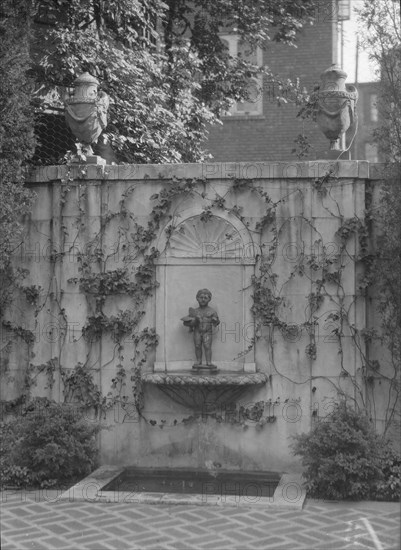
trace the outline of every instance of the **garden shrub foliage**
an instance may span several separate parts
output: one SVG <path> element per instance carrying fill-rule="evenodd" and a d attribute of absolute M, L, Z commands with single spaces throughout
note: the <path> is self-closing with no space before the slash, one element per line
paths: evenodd
<path fill-rule="evenodd" d="M 377 435 L 367 417 L 362 413 L 348 407 L 344 402 L 337 405 L 328 417 L 314 426 L 310 432 L 294 436 L 295 441 L 292 446 L 294 454 L 301 456 L 308 493 L 312 497 L 328 499 L 344 499 L 357 500 L 362 499 L 397 500 L 400 496 L 400 458 L 390 446 Z"/>
<path fill-rule="evenodd" d="M 378 480 L 372 497 L 376 500 L 393 501 L 399 501 L 401 496 L 401 456 L 390 447 L 386 446 L 383 451 L 380 459 L 380 463 L 382 475 L 382 479 Z"/>
<path fill-rule="evenodd" d="M 10 418 L 0 424 L 0 434 L 2 441 L 0 452 L 0 473 L 2 486 L 33 487 L 45 488 L 63 485 L 89 474 L 97 465 L 97 451 L 96 434 L 99 430 L 98 424 L 93 423 L 76 408 L 66 404 L 58 404 L 45 398 L 41 398 L 32 401 L 29 405 L 25 407 L 21 414 Z"/>

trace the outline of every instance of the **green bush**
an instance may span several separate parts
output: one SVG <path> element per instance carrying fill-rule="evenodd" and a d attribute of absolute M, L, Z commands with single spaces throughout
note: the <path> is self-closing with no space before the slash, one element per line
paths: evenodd
<path fill-rule="evenodd" d="M 381 469 L 383 476 L 383 478 L 377 482 L 375 489 L 372 496 L 375 500 L 394 501 L 399 501 L 401 497 L 401 456 L 394 451 L 390 446 L 385 446 L 381 458 Z"/>
<path fill-rule="evenodd" d="M 302 457 L 302 463 L 305 468 L 304 475 L 308 492 L 312 497 L 328 499 L 349 499 L 353 500 L 364 499 L 395 500 L 399 499 L 400 485 L 399 473 L 400 467 L 400 460 L 391 448 L 375 432 L 368 419 L 361 413 L 349 408 L 344 404 L 339 404 L 329 416 L 314 426 L 310 433 L 294 436 L 295 441 L 292 446 L 294 454 Z"/>
<path fill-rule="evenodd" d="M 30 403 L 22 413 L 0 424 L 0 435 L 2 442 L 0 450 L 0 473 L 2 486 L 33 487 L 47 487 L 62 486 L 88 474 L 96 467 L 97 451 L 96 435 L 99 430 L 98 425 L 91 423 L 82 416 L 78 409 L 65 404 L 60 404 L 44 399 L 39 399 Z"/>

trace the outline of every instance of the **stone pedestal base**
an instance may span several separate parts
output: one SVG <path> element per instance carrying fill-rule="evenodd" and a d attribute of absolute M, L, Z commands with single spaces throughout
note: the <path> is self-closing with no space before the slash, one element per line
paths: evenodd
<path fill-rule="evenodd" d="M 320 151 L 316 152 L 316 159 L 314 160 L 350 160 L 351 156 L 350 155 L 350 151 L 335 149 L 331 150 Z"/>
<path fill-rule="evenodd" d="M 195 364 L 192 366 L 192 370 L 199 373 L 208 374 L 213 374 L 218 372 L 217 366 L 212 364 L 208 365 L 199 364 Z"/>
<path fill-rule="evenodd" d="M 211 370 L 207 365 L 201 365 L 202 369 L 199 368 L 200 372 L 204 372 L 206 374 L 209 372 L 215 373 L 218 368 L 221 373 L 229 372 L 234 373 L 256 373 L 256 363 L 245 363 L 245 364 L 232 361 L 216 361 Z M 166 373 L 170 372 L 179 373 L 192 373 L 199 369 L 191 361 L 170 361 L 166 362 L 155 362 L 154 367 L 154 373 Z"/>
<path fill-rule="evenodd" d="M 85 160 L 80 159 L 78 156 L 74 156 L 72 160 L 72 164 L 88 165 L 106 165 L 106 160 L 101 157 L 102 156 L 94 155 L 87 155 Z"/>

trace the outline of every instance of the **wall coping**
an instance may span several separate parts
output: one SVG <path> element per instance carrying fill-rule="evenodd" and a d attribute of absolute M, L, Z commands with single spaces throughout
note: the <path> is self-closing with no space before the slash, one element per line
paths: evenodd
<path fill-rule="evenodd" d="M 234 178 L 245 179 L 310 179 L 325 176 L 330 169 L 335 177 L 344 178 L 376 179 L 379 172 L 376 165 L 364 160 L 344 160 L 338 161 L 324 160 L 298 162 L 294 161 L 284 162 L 275 161 L 257 162 L 231 162 L 209 163 L 175 164 L 164 164 L 98 165 L 71 165 L 71 177 L 78 180 L 85 181 L 95 180 L 100 181 L 143 180 L 157 181 L 174 178 L 187 178 L 213 180 L 229 180 Z M 27 174 L 26 183 L 40 183 L 60 181 L 66 177 L 67 171 L 66 165 L 58 165 L 34 168 Z"/>

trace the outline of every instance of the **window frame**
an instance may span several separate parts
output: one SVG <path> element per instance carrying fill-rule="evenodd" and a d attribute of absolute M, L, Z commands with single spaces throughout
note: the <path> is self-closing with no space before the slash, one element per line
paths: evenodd
<path fill-rule="evenodd" d="M 378 122 L 378 110 L 377 103 L 378 97 L 377 93 L 370 93 L 369 96 L 369 118 L 370 122 Z"/>
<path fill-rule="evenodd" d="M 365 142 L 364 145 L 364 155 L 366 160 L 372 163 L 378 163 L 379 161 L 379 149 L 377 143 L 371 142 Z"/>
<path fill-rule="evenodd" d="M 223 116 L 226 118 L 230 118 L 234 117 L 238 118 L 255 117 L 259 117 L 263 116 L 263 75 L 261 74 L 251 78 L 255 81 L 258 88 L 261 92 L 260 97 L 254 102 L 255 108 L 251 111 L 244 111 L 237 108 L 242 102 L 235 102 Z M 241 40 L 241 36 L 237 33 L 222 33 L 218 35 L 220 39 L 228 44 L 229 55 L 234 58 L 238 58 L 238 46 Z M 263 49 L 258 45 L 255 50 L 256 58 L 256 63 L 259 67 L 263 67 Z"/>

